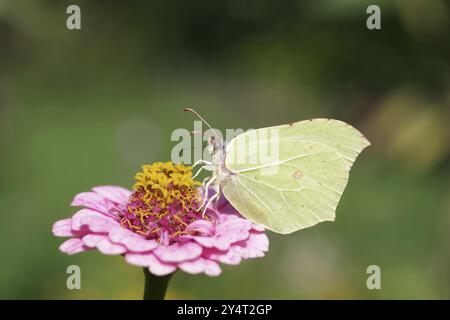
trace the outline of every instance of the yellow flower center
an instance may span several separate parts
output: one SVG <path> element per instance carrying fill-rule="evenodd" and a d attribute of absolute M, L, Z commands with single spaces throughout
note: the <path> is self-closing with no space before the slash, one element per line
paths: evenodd
<path fill-rule="evenodd" d="M 192 222 L 202 218 L 200 207 L 202 201 L 200 192 L 198 189 L 201 183 L 192 179 L 192 167 L 181 164 L 174 165 L 172 162 L 159 162 L 142 166 L 142 172 L 137 173 L 135 177 L 137 181 L 133 187 L 133 192 L 129 199 L 125 212 L 121 218 L 121 225 L 135 232 L 144 236 L 148 239 L 155 239 L 159 241 L 172 243 L 177 240 L 179 236 L 185 234 L 185 228 Z"/>

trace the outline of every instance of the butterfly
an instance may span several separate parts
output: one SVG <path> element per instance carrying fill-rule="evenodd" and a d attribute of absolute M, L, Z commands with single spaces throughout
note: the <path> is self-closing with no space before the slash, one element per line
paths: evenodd
<path fill-rule="evenodd" d="M 236 136 L 227 145 L 223 142 L 208 123 L 193 109 L 187 108 L 183 110 L 193 113 L 214 132 L 208 139 L 208 150 L 211 155 L 211 161 L 199 160 L 192 166 L 202 165 L 196 176 L 202 169 L 213 172 L 205 184 L 205 193 L 203 207 L 206 209 L 211 201 L 222 195 L 229 201 L 234 208 L 250 221 L 276 233 L 287 234 L 309 227 L 321 222 L 335 220 L 335 211 L 348 182 L 350 169 L 358 156 L 370 143 L 357 129 L 342 121 L 322 118 L 300 121 L 288 124 L 248 131 Z M 209 200 L 207 194 L 210 186 L 215 186 L 216 192 Z M 266 156 L 269 149 L 272 156 Z"/>

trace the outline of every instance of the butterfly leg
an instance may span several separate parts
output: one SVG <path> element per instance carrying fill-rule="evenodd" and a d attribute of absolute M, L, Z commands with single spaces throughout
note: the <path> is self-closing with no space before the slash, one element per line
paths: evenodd
<path fill-rule="evenodd" d="M 200 207 L 200 208 L 204 208 L 205 205 L 208 200 L 209 188 L 212 183 L 216 178 L 215 177 L 211 177 L 204 186 L 204 198 L 202 203 Z"/>
<path fill-rule="evenodd" d="M 212 176 L 207 176 L 209 177 L 205 177 L 202 181 L 202 187 L 205 189 L 203 190 L 207 190 L 205 188 L 205 186 L 207 182 L 211 177 Z"/>
<path fill-rule="evenodd" d="M 197 172 L 196 172 L 192 178 L 193 179 L 195 179 L 203 169 L 205 170 L 212 171 L 215 167 L 211 165 L 212 166 L 206 165 L 201 167 L 200 168 Z"/>
<path fill-rule="evenodd" d="M 192 168 L 193 168 L 200 164 L 207 165 L 212 165 L 212 162 L 201 159 L 197 160 L 192 166 Z"/>
<path fill-rule="evenodd" d="M 222 195 L 222 191 L 220 185 L 217 185 L 216 190 L 217 197 L 215 199 L 214 207 L 216 208 L 219 202 Z"/>
<path fill-rule="evenodd" d="M 202 217 L 204 217 L 206 209 L 207 209 L 212 202 L 213 201 L 217 199 L 218 197 L 219 199 L 220 193 L 217 193 L 213 195 L 208 201 L 203 208 L 202 213 Z"/>

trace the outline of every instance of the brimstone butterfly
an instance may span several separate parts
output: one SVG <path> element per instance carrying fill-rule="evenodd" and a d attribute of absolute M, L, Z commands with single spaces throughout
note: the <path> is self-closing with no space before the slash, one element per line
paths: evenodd
<path fill-rule="evenodd" d="M 218 191 L 210 201 L 222 194 L 245 218 L 274 232 L 286 234 L 326 221 L 334 221 L 336 208 L 348 181 L 349 172 L 357 157 L 370 143 L 357 129 L 342 121 L 330 119 L 311 119 L 288 124 L 248 131 L 237 136 L 226 145 L 214 134 L 208 138 L 208 147 L 212 157 L 212 162 L 200 160 L 203 169 L 213 171 L 212 175 L 206 184 L 205 191 L 212 183 Z M 258 157 L 259 150 L 276 149 L 276 157 Z M 214 132 L 210 125 L 197 113 L 191 109 L 184 109 L 195 114 Z M 205 209 L 210 202 L 204 203 Z"/>

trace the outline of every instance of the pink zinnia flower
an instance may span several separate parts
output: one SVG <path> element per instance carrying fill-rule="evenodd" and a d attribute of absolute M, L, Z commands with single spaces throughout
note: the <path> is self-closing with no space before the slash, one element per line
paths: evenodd
<path fill-rule="evenodd" d="M 237 265 L 244 259 L 262 257 L 268 249 L 269 242 L 263 228 L 252 223 L 243 217 L 223 198 L 215 205 L 209 206 L 203 215 L 201 207 L 203 190 L 192 178 L 192 168 L 167 162 L 143 166 L 143 171 L 136 175 L 137 182 L 132 191 L 116 186 L 101 186 L 93 188 L 91 192 L 78 193 L 71 205 L 84 207 L 70 218 L 57 221 L 53 226 L 53 234 L 59 237 L 71 237 L 60 246 L 60 250 L 70 255 L 92 249 L 98 249 L 101 253 L 111 255 L 123 255 L 128 263 L 147 268 L 153 274 L 159 276 L 167 275 L 179 269 L 192 274 L 204 273 L 210 276 L 218 276 L 221 272 L 219 263 Z"/>

